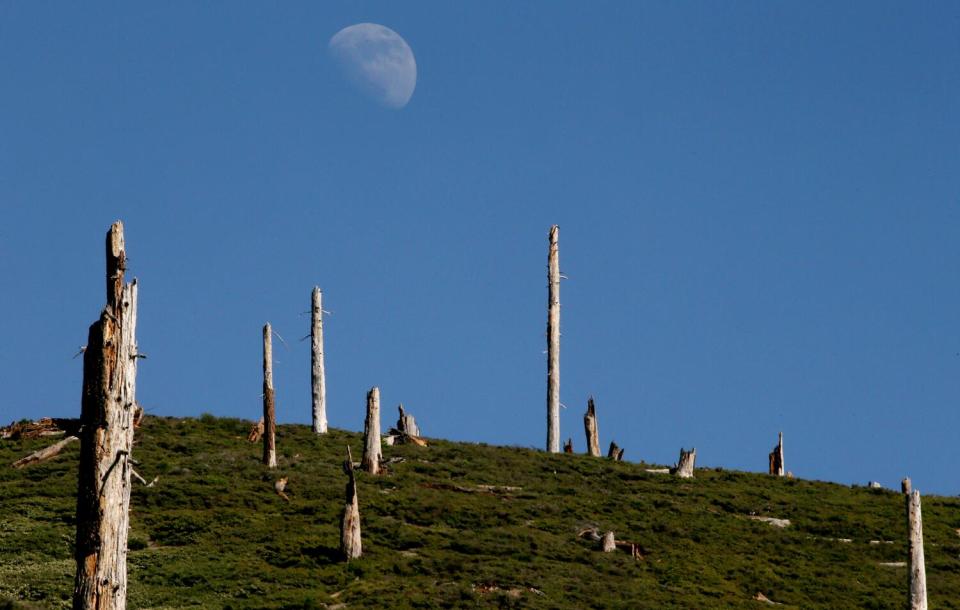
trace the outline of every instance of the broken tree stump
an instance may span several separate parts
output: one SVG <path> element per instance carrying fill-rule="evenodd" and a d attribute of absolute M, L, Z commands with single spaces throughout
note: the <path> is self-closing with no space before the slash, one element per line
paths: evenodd
<path fill-rule="evenodd" d="M 602 538 L 601 543 L 601 550 L 605 553 L 614 551 L 616 547 L 614 532 L 608 530 Z"/>
<path fill-rule="evenodd" d="M 547 452 L 558 453 L 560 448 L 559 410 L 560 406 L 559 363 L 560 339 L 560 276 L 558 254 L 558 225 L 553 225 L 549 232 L 548 269 L 547 373 Z"/>
<path fill-rule="evenodd" d="M 367 394 L 366 416 L 364 427 L 364 449 L 361 462 L 361 468 L 368 473 L 376 475 L 380 473 L 380 464 L 382 460 L 382 454 L 380 430 L 380 392 L 378 387 L 373 387 Z"/>
<path fill-rule="evenodd" d="M 325 434 L 328 430 L 326 407 L 324 355 L 323 349 L 322 300 L 322 293 L 319 287 L 314 287 L 312 293 L 311 353 L 312 408 L 312 429 L 315 434 Z"/>
<path fill-rule="evenodd" d="M 106 238 L 106 305 L 98 321 L 89 327 L 87 347 L 84 352 L 77 509 L 77 526 L 75 556 L 77 566 L 73 596 L 73 608 L 81 610 L 122 610 L 126 607 L 127 585 L 126 563 L 134 429 L 133 420 L 136 408 L 136 373 L 138 354 L 136 335 L 138 285 L 136 279 L 125 285 L 126 256 L 122 222 L 118 221 L 111 226 Z"/>
<path fill-rule="evenodd" d="M 288 479 L 286 476 L 277 480 L 274 484 L 274 488 L 276 493 L 287 502 L 291 501 L 289 497 L 285 492 Z"/>
<path fill-rule="evenodd" d="M 585 430 L 588 455 L 595 457 L 601 457 L 599 441 L 597 420 L 595 410 L 594 398 L 591 396 L 588 400 L 587 411 L 584 416 L 584 426 Z"/>
<path fill-rule="evenodd" d="M 901 481 L 901 491 L 903 495 L 909 496 L 912 490 L 911 480 L 908 476 Z"/>
<path fill-rule="evenodd" d="M 362 549 L 359 508 L 354 467 L 351 452 L 348 445 L 347 450 L 347 459 L 342 466 L 348 477 L 345 496 L 345 504 L 341 521 L 340 551 L 346 561 L 358 558 L 362 555 Z"/>
<path fill-rule="evenodd" d="M 909 583 L 908 606 L 909 610 L 928 610 L 922 526 L 921 503 L 919 490 L 912 490 L 906 497 L 906 509 L 909 538 L 909 550 L 908 563 Z"/>
<path fill-rule="evenodd" d="M 607 457 L 615 461 L 623 461 L 624 449 L 619 447 L 615 442 L 611 441 L 608 451 Z"/>
<path fill-rule="evenodd" d="M 262 437 L 264 430 L 264 419 L 262 416 L 257 423 L 252 425 L 247 437 L 247 441 L 251 443 L 255 443 L 260 441 Z"/>
<path fill-rule="evenodd" d="M 563 448 L 564 453 L 566 453 L 570 454 L 574 453 L 572 441 L 572 438 L 568 438 L 568 439 L 564 445 Z"/>
<path fill-rule="evenodd" d="M 769 474 L 782 477 L 785 476 L 783 446 L 783 436 L 781 431 L 778 435 L 778 443 L 771 452 L 768 457 L 769 463 Z"/>
<path fill-rule="evenodd" d="M 414 416 L 406 412 L 405 411 L 402 403 L 398 406 L 399 414 L 399 418 L 397 424 L 397 430 L 403 434 L 410 436 L 417 437 L 421 436 L 420 431 L 416 423 Z"/>
<path fill-rule="evenodd" d="M 263 419 L 264 423 L 263 438 L 263 464 L 272 469 L 277 467 L 277 463 L 275 439 L 275 398 L 272 365 L 272 329 L 269 322 L 263 326 Z"/>
<path fill-rule="evenodd" d="M 43 462 L 57 456 L 66 446 L 74 441 L 80 440 L 77 436 L 68 436 L 54 444 L 39 450 L 12 463 L 13 468 L 18 469 Z"/>
<path fill-rule="evenodd" d="M 694 475 L 694 471 L 696 455 L 696 449 L 694 448 L 689 451 L 686 451 L 681 447 L 679 460 L 677 464 L 672 470 L 672 474 L 675 474 L 681 478 L 692 478 Z"/>

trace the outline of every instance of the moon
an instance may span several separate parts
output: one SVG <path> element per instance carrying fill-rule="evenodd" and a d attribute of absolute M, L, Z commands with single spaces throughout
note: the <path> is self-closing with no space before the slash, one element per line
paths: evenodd
<path fill-rule="evenodd" d="M 416 87 L 417 69 L 414 55 L 409 45 L 399 34 L 387 27 L 372 23 L 360 23 L 343 28 L 330 39 L 328 49 L 335 61 L 344 73 L 358 88 L 383 106 L 399 109 L 407 105 Z"/>

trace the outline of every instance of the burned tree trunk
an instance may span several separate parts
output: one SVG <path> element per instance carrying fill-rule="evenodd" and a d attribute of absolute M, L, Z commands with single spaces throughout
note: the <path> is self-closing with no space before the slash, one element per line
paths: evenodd
<path fill-rule="evenodd" d="M 367 404 L 364 431 L 364 450 L 361 462 L 361 468 L 371 474 L 379 474 L 382 457 L 380 426 L 380 393 L 378 387 L 374 387 L 367 393 Z"/>
<path fill-rule="evenodd" d="M 615 461 L 623 461 L 624 449 L 619 447 L 615 442 L 611 441 L 608 451 L 607 457 Z"/>
<path fill-rule="evenodd" d="M 921 504 L 919 491 L 913 490 L 906 497 L 906 507 L 909 538 L 909 556 L 908 561 L 909 587 L 908 609 L 913 610 L 924 610 L 928 609 L 923 544 Z"/>
<path fill-rule="evenodd" d="M 341 522 L 340 552 L 346 561 L 358 558 L 362 555 L 362 548 L 359 509 L 355 475 L 351 451 L 348 445 L 347 452 L 347 459 L 343 465 L 344 471 L 348 477 L 345 496 L 345 504 Z"/>
<path fill-rule="evenodd" d="M 694 475 L 694 471 L 696 455 L 696 449 L 694 448 L 689 451 L 685 451 L 682 447 L 680 453 L 680 457 L 678 463 L 673 469 L 673 473 L 682 478 L 692 478 Z"/>
<path fill-rule="evenodd" d="M 137 283 L 124 284 L 126 257 L 122 222 L 111 225 L 106 241 L 107 302 L 99 320 L 90 326 L 87 347 L 84 354 L 77 509 L 77 530 L 75 555 L 77 566 L 73 599 L 74 609 L 121 610 L 126 607 L 127 574 L 126 563 L 134 426 L 136 373 L 138 353 L 136 341 Z"/>
<path fill-rule="evenodd" d="M 572 438 L 568 438 L 568 439 L 564 445 L 563 448 L 564 453 L 568 453 L 570 454 L 574 453 L 572 441 Z"/>
<path fill-rule="evenodd" d="M 548 270 L 548 312 L 547 335 L 548 340 L 547 355 L 547 451 L 556 453 L 560 451 L 560 433 L 559 424 L 560 390 L 559 379 L 560 373 L 559 362 L 560 340 L 560 277 L 558 255 L 558 225 L 552 225 L 549 234 Z"/>
<path fill-rule="evenodd" d="M 782 431 L 778 435 L 778 444 L 768 456 L 769 464 L 769 474 L 782 477 L 785 476 L 784 461 L 783 448 Z"/>
<path fill-rule="evenodd" d="M 314 434 L 325 434 L 328 428 L 327 423 L 325 391 L 325 376 L 323 347 L 322 298 L 322 293 L 319 287 L 314 287 L 312 294 L 311 359 L 312 366 L 311 370 L 312 388 L 312 425 Z"/>
<path fill-rule="evenodd" d="M 275 440 L 275 398 L 272 365 L 272 328 L 268 322 L 263 328 L 263 419 L 264 423 L 263 444 L 263 463 L 271 469 L 277 467 L 277 462 Z"/>
<path fill-rule="evenodd" d="M 398 405 L 399 417 L 397 424 L 397 430 L 401 433 L 408 436 L 420 437 L 421 435 L 415 420 L 414 416 L 406 412 L 402 404 Z"/>
<path fill-rule="evenodd" d="M 594 401 L 591 396 L 588 400 L 587 412 L 584 416 L 584 423 L 587 446 L 587 451 L 590 456 L 597 457 L 601 455 L 599 442 L 597 418 L 596 418 Z"/>

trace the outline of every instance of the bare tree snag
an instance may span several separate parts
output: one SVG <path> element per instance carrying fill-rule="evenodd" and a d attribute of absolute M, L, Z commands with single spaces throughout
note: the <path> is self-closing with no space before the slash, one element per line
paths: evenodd
<path fill-rule="evenodd" d="M 615 442 L 611 441 L 608 451 L 607 457 L 615 461 L 623 461 L 624 449 L 619 447 Z"/>
<path fill-rule="evenodd" d="M 257 423 L 252 425 L 247 437 L 247 441 L 251 443 L 255 443 L 260 441 L 264 432 L 264 419 L 262 416 Z"/>
<path fill-rule="evenodd" d="M 782 477 L 785 476 L 783 446 L 783 436 L 781 431 L 778 435 L 778 443 L 768 457 L 769 463 L 769 474 Z"/>
<path fill-rule="evenodd" d="M 19 469 L 31 465 L 40 463 L 50 459 L 56 456 L 71 442 L 79 440 L 77 436 L 68 436 L 54 444 L 39 450 L 12 463 L 12 468 Z"/>
<path fill-rule="evenodd" d="M 351 452 L 348 445 L 347 450 L 347 459 L 343 465 L 344 471 L 348 477 L 345 496 L 345 504 L 341 522 L 340 552 L 346 561 L 358 558 L 362 555 L 362 549 L 359 508 L 354 467 Z"/>
<path fill-rule="evenodd" d="M 563 448 L 564 453 L 566 453 L 570 454 L 574 453 L 572 441 L 572 438 L 568 438 L 568 439 L 564 445 Z"/>
<path fill-rule="evenodd" d="M 361 462 L 361 468 L 371 474 L 379 474 L 382 457 L 380 430 L 380 392 L 378 387 L 374 387 L 368 392 L 364 433 L 364 450 Z"/>
<path fill-rule="evenodd" d="M 77 509 L 77 531 L 75 553 L 77 567 L 72 608 L 84 610 L 123 610 L 126 606 L 127 580 L 126 562 L 134 428 L 136 372 L 138 353 L 136 340 L 137 282 L 124 284 L 126 260 L 122 222 L 111 225 L 106 237 L 106 305 L 98 321 L 90 326 L 87 345 L 84 354 Z"/>
<path fill-rule="evenodd" d="M 547 351 L 548 355 L 547 372 L 547 451 L 557 454 L 560 450 L 560 434 L 559 419 L 560 397 L 560 372 L 559 363 L 560 341 L 560 276 L 558 254 L 558 225 L 552 225 L 549 234 L 548 270 L 548 311 L 547 334 L 548 342 Z"/>
<path fill-rule="evenodd" d="M 597 457 L 601 456 L 599 441 L 597 420 L 595 412 L 595 407 L 592 395 L 588 400 L 587 411 L 584 417 L 584 423 L 587 446 L 587 451 L 590 456 Z"/>
<path fill-rule="evenodd" d="M 673 474 L 675 474 L 681 478 L 692 478 L 694 475 L 694 471 L 696 455 L 696 449 L 694 448 L 689 451 L 686 451 L 681 447 L 679 461 L 673 469 Z"/>
<path fill-rule="evenodd" d="M 903 495 L 909 496 L 912 490 L 911 480 L 908 476 L 901 481 L 901 490 Z"/>
<path fill-rule="evenodd" d="M 311 370 L 312 390 L 312 415 L 313 433 L 318 434 L 324 434 L 328 431 L 326 406 L 324 357 L 323 348 L 322 293 L 319 287 L 314 287 L 312 293 L 311 358 L 312 366 Z"/>
<path fill-rule="evenodd" d="M 602 538 L 601 543 L 601 548 L 604 553 L 613 552 L 616 548 L 614 532 L 608 530 Z"/>
<path fill-rule="evenodd" d="M 420 437 L 421 435 L 413 415 L 406 413 L 402 404 L 398 405 L 399 417 L 397 424 L 397 430 L 403 434 L 409 436 Z"/>
<path fill-rule="evenodd" d="M 269 468 L 277 468 L 275 437 L 275 396 L 273 380 L 272 359 L 272 328 L 268 322 L 263 328 L 263 417 L 264 423 L 263 446 L 263 463 Z"/>
<path fill-rule="evenodd" d="M 909 536 L 909 556 L 908 561 L 909 587 L 908 609 L 913 610 L 928 610 L 923 543 L 922 522 L 920 494 L 918 490 L 912 490 L 906 498 L 906 507 Z"/>

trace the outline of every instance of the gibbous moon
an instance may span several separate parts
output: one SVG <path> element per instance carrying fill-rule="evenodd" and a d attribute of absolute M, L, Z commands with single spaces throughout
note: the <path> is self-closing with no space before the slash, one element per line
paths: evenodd
<path fill-rule="evenodd" d="M 393 108 L 402 108 L 408 103 L 415 89 L 417 77 L 416 62 L 411 48 L 399 34 L 384 26 L 371 23 L 362 23 L 343 28 L 329 40 L 329 50 L 336 62 L 351 81 L 369 96 L 382 105 Z"/>

